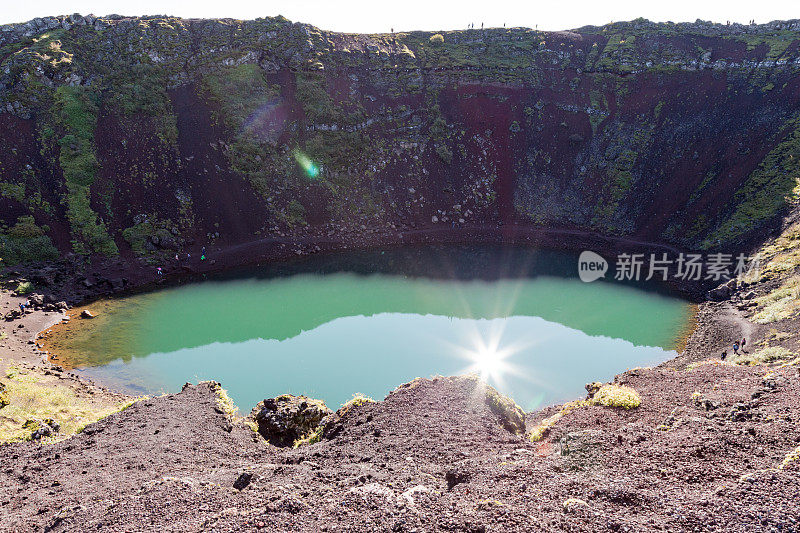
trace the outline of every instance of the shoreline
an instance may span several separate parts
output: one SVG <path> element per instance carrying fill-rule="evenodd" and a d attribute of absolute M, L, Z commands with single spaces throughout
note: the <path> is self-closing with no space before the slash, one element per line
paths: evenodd
<path fill-rule="evenodd" d="M 79 304 L 69 309 L 69 323 L 62 319 L 47 326 L 36 334 L 37 343 L 46 363 L 60 366 L 69 370 L 73 370 L 82 364 L 68 365 L 69 356 L 59 351 L 58 344 L 52 344 L 53 338 L 61 336 L 58 340 L 64 340 L 64 332 L 58 333 L 60 329 L 66 329 L 71 333 L 86 321 L 86 327 L 94 327 L 98 320 L 103 320 L 102 316 L 109 312 L 107 307 L 113 307 L 118 301 L 137 296 L 157 292 L 177 286 L 172 284 L 163 286 L 159 284 L 133 293 L 114 294 Z M 687 316 L 679 331 L 675 332 L 674 343 L 662 349 L 676 352 L 675 356 L 656 365 L 667 365 L 682 354 L 697 326 L 697 320 L 700 304 L 684 299 L 687 309 Z M 129 394 L 122 389 L 114 387 L 111 383 L 101 381 L 93 382 L 98 385 L 123 394 Z M 656 293 L 664 292 L 675 298 L 682 298 L 659 283 Z M 302 261 L 307 258 L 298 258 L 293 261 L 274 263 L 273 266 L 288 266 L 297 261 Z M 102 318 L 84 318 L 81 314 L 84 310 L 93 312 Z M 202 283 L 203 280 L 184 280 L 185 283 Z M 650 287 L 636 290 L 650 291 L 654 287 Z M 219 275 L 236 272 L 237 268 Z M 419 278 L 432 279 L 420 274 Z M 248 409 L 252 406 L 242 406 L 242 409 Z M 621 285 L 627 288 L 630 285 Z"/>

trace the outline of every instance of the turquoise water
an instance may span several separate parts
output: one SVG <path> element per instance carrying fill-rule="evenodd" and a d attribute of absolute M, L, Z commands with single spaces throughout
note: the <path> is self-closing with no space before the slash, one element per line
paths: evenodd
<path fill-rule="evenodd" d="M 387 273 L 367 275 L 324 269 L 315 273 L 301 266 L 276 275 L 250 272 L 229 279 L 201 282 L 110 302 L 96 318 L 63 342 L 60 350 L 83 372 L 98 381 L 136 393 L 176 392 L 185 381 L 219 380 L 243 412 L 262 399 L 287 392 L 322 398 L 334 409 L 358 392 L 380 399 L 398 385 L 419 376 L 446 375 L 476 371 L 527 410 L 582 395 L 585 382 L 606 380 L 630 367 L 651 365 L 669 359 L 690 318 L 693 308 L 684 301 L 659 292 L 605 282 L 583 283 L 566 271 L 574 259 L 541 252 L 512 278 L 492 279 L 497 257 L 482 266 L 475 255 L 460 249 L 447 253 L 456 263 L 467 261 L 466 270 L 478 268 L 487 280 L 466 279 L 460 275 L 435 279 Z"/>

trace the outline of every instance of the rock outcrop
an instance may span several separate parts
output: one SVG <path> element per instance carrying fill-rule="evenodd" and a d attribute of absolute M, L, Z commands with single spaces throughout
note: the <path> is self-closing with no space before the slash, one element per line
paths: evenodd
<path fill-rule="evenodd" d="M 251 412 L 251 418 L 258 424 L 258 433 L 273 445 L 283 447 L 293 445 L 296 441 L 306 437 L 317 429 L 325 417 L 333 414 L 323 401 L 300 396 L 285 394 L 274 398 L 266 399 L 259 403 Z"/>

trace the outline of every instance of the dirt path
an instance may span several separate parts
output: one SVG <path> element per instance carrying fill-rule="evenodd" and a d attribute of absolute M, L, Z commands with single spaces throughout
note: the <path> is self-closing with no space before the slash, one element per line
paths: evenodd
<path fill-rule="evenodd" d="M 756 329 L 753 323 L 752 323 L 741 315 L 740 311 L 730 304 L 726 304 L 722 311 L 718 314 L 718 320 L 731 324 L 734 328 L 738 328 L 740 334 L 733 340 L 751 339 Z"/>

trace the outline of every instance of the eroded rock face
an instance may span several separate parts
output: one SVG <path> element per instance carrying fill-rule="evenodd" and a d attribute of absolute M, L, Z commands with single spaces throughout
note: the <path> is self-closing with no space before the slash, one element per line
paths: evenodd
<path fill-rule="evenodd" d="M 266 399 L 259 403 L 251 412 L 251 416 L 258 425 L 258 432 L 274 446 L 290 446 L 297 440 L 306 436 L 318 428 L 324 418 L 333 414 L 323 401 L 302 396 L 285 394 L 274 398 Z"/>

